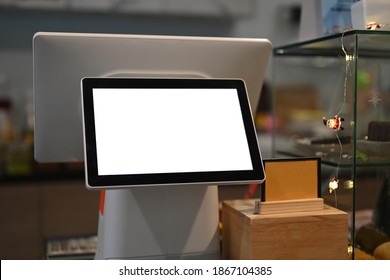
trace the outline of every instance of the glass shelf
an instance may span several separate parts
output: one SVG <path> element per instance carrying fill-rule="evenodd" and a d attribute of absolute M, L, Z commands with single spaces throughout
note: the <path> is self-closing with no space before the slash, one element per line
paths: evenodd
<path fill-rule="evenodd" d="M 353 38 L 350 36 L 358 36 L 358 40 L 359 56 L 363 57 L 384 58 L 390 58 L 390 31 L 353 30 L 312 40 L 274 48 L 274 54 L 277 55 L 300 56 L 323 56 L 330 57 L 339 55 L 344 57 L 344 53 L 341 47 L 341 41 L 345 38 L 346 40 Z"/>

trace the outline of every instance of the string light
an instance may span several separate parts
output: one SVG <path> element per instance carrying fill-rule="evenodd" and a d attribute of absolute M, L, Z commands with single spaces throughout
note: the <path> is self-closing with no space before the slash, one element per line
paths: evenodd
<path fill-rule="evenodd" d="M 338 177 L 339 169 L 342 157 L 343 148 L 338 132 L 343 129 L 342 123 L 345 119 L 339 116 L 342 112 L 344 108 L 346 102 L 348 77 L 350 74 L 350 63 L 354 61 L 355 59 L 354 55 L 348 53 L 344 43 L 344 34 L 349 30 L 345 30 L 341 36 L 341 48 L 343 52 L 345 61 L 345 74 L 343 90 L 343 101 L 339 111 L 333 118 L 328 119 L 323 116 L 323 123 L 328 127 L 334 130 L 337 139 L 339 144 L 340 150 L 338 162 L 336 169 L 336 173 L 335 177 L 331 178 L 329 182 L 328 188 L 330 193 L 334 193 L 335 199 L 335 206 L 337 209 L 337 196 L 336 191 L 338 187 L 339 180 Z M 387 24 L 380 24 L 374 21 L 373 21 L 366 24 L 366 29 L 370 30 L 374 30 L 379 29 Z M 350 179 L 344 183 L 344 187 L 348 189 L 353 188 L 353 183 Z M 379 98 L 375 99 L 374 97 L 371 102 L 375 106 L 382 100 Z M 351 120 L 351 126 L 353 123 Z"/>
<path fill-rule="evenodd" d="M 379 29 L 384 26 L 385 26 L 384 24 L 380 24 L 374 21 L 372 21 L 368 23 L 367 22 L 366 29 L 370 30 L 374 30 Z"/>
<path fill-rule="evenodd" d="M 342 104 L 339 111 L 333 118 L 328 119 L 323 116 L 322 122 L 328 127 L 334 130 L 337 139 L 339 144 L 340 149 L 338 163 L 336 168 L 336 172 L 335 177 L 331 178 L 329 182 L 328 188 L 330 193 L 334 193 L 335 199 L 335 206 L 337 209 L 337 195 L 336 191 L 338 187 L 339 179 L 338 180 L 339 167 L 342 159 L 343 147 L 340 138 L 338 134 L 339 131 L 345 129 L 342 127 L 342 123 L 344 120 L 344 118 L 340 116 L 344 108 L 346 102 L 347 90 L 347 86 L 348 78 L 350 74 L 350 63 L 355 60 L 353 54 L 348 54 L 347 50 L 344 44 L 344 35 L 347 30 L 342 33 L 341 38 L 341 47 L 344 55 L 345 63 L 345 75 L 343 89 L 343 99 Z"/>

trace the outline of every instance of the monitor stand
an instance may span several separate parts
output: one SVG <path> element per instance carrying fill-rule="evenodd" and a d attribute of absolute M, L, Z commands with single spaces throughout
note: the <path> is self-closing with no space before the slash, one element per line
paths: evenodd
<path fill-rule="evenodd" d="M 99 217 L 98 241 L 95 259 L 220 259 L 219 213 L 218 194 L 218 186 L 166 186 L 119 189 L 102 191 L 104 203 L 101 207 Z"/>

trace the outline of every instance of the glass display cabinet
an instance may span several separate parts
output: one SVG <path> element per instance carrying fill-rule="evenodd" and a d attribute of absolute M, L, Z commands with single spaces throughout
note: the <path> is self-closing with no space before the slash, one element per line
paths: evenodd
<path fill-rule="evenodd" d="M 381 30 L 351 30 L 343 33 L 313 40 L 275 48 L 274 53 L 273 112 L 274 116 L 273 145 L 273 157 L 321 157 L 321 195 L 327 204 L 349 213 L 349 232 L 350 246 L 348 250 L 352 259 L 378 259 L 389 258 L 390 244 L 390 122 L 390 32 Z"/>

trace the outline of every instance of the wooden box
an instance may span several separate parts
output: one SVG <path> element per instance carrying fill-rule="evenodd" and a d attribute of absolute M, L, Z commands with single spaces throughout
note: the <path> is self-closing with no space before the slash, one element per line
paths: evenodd
<path fill-rule="evenodd" d="M 255 200 L 233 200 L 223 202 L 222 215 L 222 254 L 224 259 L 256 259 L 283 260 L 302 259 L 306 260 L 315 259 L 328 259 L 333 260 L 344 259 L 348 259 L 348 215 L 344 212 L 324 204 L 321 210 L 295 211 L 282 213 L 254 214 L 255 206 Z"/>

